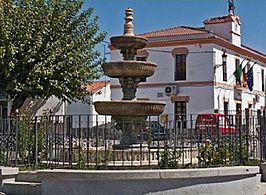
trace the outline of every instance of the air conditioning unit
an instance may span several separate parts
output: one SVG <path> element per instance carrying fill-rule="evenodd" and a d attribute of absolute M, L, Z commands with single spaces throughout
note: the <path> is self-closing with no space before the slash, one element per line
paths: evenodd
<path fill-rule="evenodd" d="M 176 95 L 180 92 L 179 91 L 178 87 L 174 86 L 169 86 L 165 87 L 165 95 L 169 96 L 172 95 Z"/>

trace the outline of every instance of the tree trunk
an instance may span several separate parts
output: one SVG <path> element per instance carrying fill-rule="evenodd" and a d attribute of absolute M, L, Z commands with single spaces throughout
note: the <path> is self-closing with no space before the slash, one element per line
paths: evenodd
<path fill-rule="evenodd" d="M 19 94 L 14 97 L 11 109 L 11 113 L 9 114 L 14 115 L 17 109 L 20 109 L 23 104 L 28 97 L 27 95 L 23 94 Z"/>

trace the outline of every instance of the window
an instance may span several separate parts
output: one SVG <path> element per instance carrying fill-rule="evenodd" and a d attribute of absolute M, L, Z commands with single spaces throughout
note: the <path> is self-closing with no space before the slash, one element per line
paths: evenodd
<path fill-rule="evenodd" d="M 179 102 L 175 102 L 175 120 L 177 123 L 177 128 L 186 128 L 186 106 L 187 102 L 185 101 L 177 101 Z M 181 125 L 182 123 L 182 127 Z"/>
<path fill-rule="evenodd" d="M 175 57 L 175 78 L 176 82 L 178 80 L 186 80 L 186 56 L 188 55 L 184 54 L 177 54 Z"/>
<path fill-rule="evenodd" d="M 175 114 L 179 115 L 184 114 L 186 114 L 186 101 L 177 101 L 179 102 L 175 102 Z"/>
<path fill-rule="evenodd" d="M 261 74 L 262 88 L 263 93 L 265 90 L 265 82 L 264 73 L 264 69 L 261 70 Z"/>
<path fill-rule="evenodd" d="M 224 102 L 224 114 L 227 115 L 228 115 L 228 102 Z"/>
<path fill-rule="evenodd" d="M 137 56 L 136 59 L 138 61 L 146 61 L 147 59 L 147 57 L 145 56 Z M 146 78 L 141 78 L 140 82 L 146 82 Z"/>
<path fill-rule="evenodd" d="M 225 61 L 223 61 L 223 66 L 222 64 L 223 72 L 223 81 L 227 81 L 227 62 Z"/>
<path fill-rule="evenodd" d="M 237 69 L 240 64 L 240 60 L 239 59 L 235 59 L 235 70 L 237 70 Z M 236 84 L 242 84 L 237 82 L 239 81 L 236 80 Z"/>

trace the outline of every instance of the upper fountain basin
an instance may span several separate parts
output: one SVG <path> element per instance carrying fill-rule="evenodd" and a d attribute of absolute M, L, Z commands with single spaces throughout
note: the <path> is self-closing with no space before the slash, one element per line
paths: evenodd
<path fill-rule="evenodd" d="M 141 49 L 145 47 L 147 43 L 147 39 L 143 37 L 137 36 L 115 36 L 110 38 L 111 44 L 113 46 L 118 49 L 127 49 L 132 48 L 137 49 Z"/>
<path fill-rule="evenodd" d="M 134 77 L 145 78 L 153 75 L 155 71 L 156 66 L 157 67 L 155 63 L 148 62 L 144 61 L 113 61 L 115 62 L 111 62 L 103 63 L 102 66 L 103 70 L 107 76 L 114 78 L 127 77 Z"/>

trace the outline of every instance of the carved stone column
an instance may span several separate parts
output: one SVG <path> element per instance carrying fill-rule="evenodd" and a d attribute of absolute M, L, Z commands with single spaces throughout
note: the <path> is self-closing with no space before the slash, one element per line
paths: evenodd
<path fill-rule="evenodd" d="M 119 78 L 119 81 L 121 85 L 123 94 L 123 98 L 121 99 L 126 100 L 131 100 L 135 98 L 136 97 L 136 93 L 138 85 L 138 84 L 140 81 L 140 79 L 139 78 L 135 78 L 129 77 L 125 78 L 121 77 L 123 78 Z"/>

